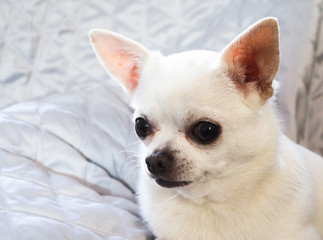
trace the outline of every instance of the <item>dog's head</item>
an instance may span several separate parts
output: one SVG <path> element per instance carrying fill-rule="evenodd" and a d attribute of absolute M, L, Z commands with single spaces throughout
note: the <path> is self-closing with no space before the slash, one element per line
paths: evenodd
<path fill-rule="evenodd" d="M 277 19 L 272 18 L 266 18 L 247 29 L 234 40 L 220 53 L 196 50 L 165 56 L 157 52 L 150 51 L 141 45 L 118 34 L 101 30 L 94 30 L 90 32 L 91 41 L 97 55 L 111 76 L 120 82 L 132 98 L 135 111 L 134 117 L 136 132 L 147 148 L 146 157 L 143 165 L 147 173 L 162 187 L 183 189 L 205 183 L 211 180 L 231 178 L 241 171 L 249 171 L 251 166 L 259 154 L 265 151 L 275 126 L 271 126 L 272 113 L 268 110 L 267 101 L 273 94 L 272 82 L 277 71 L 279 63 L 279 48 Z"/>

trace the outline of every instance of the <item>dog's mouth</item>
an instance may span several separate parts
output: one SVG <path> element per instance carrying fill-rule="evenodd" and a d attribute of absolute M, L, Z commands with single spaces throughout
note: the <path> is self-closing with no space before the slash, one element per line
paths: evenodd
<path fill-rule="evenodd" d="M 155 179 L 156 183 L 161 186 L 164 187 L 168 188 L 183 187 L 190 184 L 192 182 L 188 181 L 173 181 L 158 177 L 158 178 Z"/>

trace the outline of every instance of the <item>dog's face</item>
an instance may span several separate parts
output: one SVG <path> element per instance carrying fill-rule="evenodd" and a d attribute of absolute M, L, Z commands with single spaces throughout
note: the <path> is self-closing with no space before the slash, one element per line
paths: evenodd
<path fill-rule="evenodd" d="M 155 178 L 157 183 L 165 187 L 174 187 L 183 186 L 195 182 L 204 181 L 208 178 L 218 177 L 239 160 L 232 161 L 233 154 L 238 157 L 241 153 L 235 154 L 238 145 L 240 149 L 242 144 L 237 144 L 237 141 L 251 142 L 244 134 L 248 126 L 252 126 L 255 117 L 250 109 L 242 103 L 243 99 L 226 72 L 225 66 L 221 66 L 220 55 L 214 52 L 200 51 L 192 51 L 155 59 L 154 69 L 142 75 L 141 82 L 133 96 L 133 103 L 135 110 L 135 126 L 138 135 L 147 147 L 147 157 L 145 161 L 146 167 L 150 175 Z M 239 149 L 245 155 L 245 150 Z"/>
<path fill-rule="evenodd" d="M 264 109 L 267 101 L 272 95 L 273 91 L 271 84 L 277 71 L 279 61 L 278 30 L 276 19 L 269 18 L 255 24 L 239 36 L 220 53 L 209 51 L 192 51 L 166 56 L 148 50 L 139 44 L 114 33 L 97 30 L 92 31 L 90 35 L 95 50 L 102 63 L 113 77 L 121 82 L 126 90 L 132 97 L 135 112 L 134 117 L 136 132 L 146 146 L 146 158 L 142 161 L 144 169 L 156 183 L 163 187 L 170 188 L 185 188 L 202 184 L 211 180 L 229 178 L 242 171 L 247 171 L 252 161 L 263 149 L 266 144 L 267 139 L 259 136 L 266 136 L 268 132 L 267 113 Z"/>

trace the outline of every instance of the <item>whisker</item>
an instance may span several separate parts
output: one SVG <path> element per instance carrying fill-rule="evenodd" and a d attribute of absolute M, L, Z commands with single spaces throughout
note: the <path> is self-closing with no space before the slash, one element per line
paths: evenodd
<path fill-rule="evenodd" d="M 131 155 L 127 156 L 127 161 L 131 161 L 138 160 L 140 159 L 140 155 L 136 154 Z"/>
<path fill-rule="evenodd" d="M 126 174 L 127 174 L 131 175 L 133 172 L 134 170 L 134 174 L 139 174 L 140 169 L 141 171 L 141 166 L 138 164 L 137 164 L 133 166 L 128 170 L 127 170 Z"/>
<path fill-rule="evenodd" d="M 130 160 L 125 164 L 125 168 L 127 168 L 131 165 L 135 163 L 135 165 L 139 164 L 139 162 L 137 158 L 136 159 Z"/>
<path fill-rule="evenodd" d="M 169 201 L 179 196 L 180 195 L 176 192 L 175 194 L 164 201 L 156 205 L 155 206 L 159 207 Z"/>
<path fill-rule="evenodd" d="M 135 153 L 138 151 L 130 149 L 124 149 L 126 150 L 121 150 L 120 153 Z"/>
<path fill-rule="evenodd" d="M 141 143 L 141 141 L 139 140 L 131 143 L 129 143 L 129 147 L 130 146 L 140 145 Z"/>

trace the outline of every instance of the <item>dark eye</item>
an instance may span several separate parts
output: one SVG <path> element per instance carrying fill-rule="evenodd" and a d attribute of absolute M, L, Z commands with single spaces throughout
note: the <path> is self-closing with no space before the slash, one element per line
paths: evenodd
<path fill-rule="evenodd" d="M 221 132 L 221 127 L 218 125 L 210 122 L 204 121 L 200 121 L 202 122 L 198 122 L 194 127 L 192 132 L 193 136 L 198 143 L 203 144 L 207 144 L 212 142 L 218 138 L 220 136 Z"/>
<path fill-rule="evenodd" d="M 151 132 L 151 128 L 148 121 L 145 119 L 141 117 L 140 117 L 135 120 L 135 129 L 137 134 L 140 138 L 144 138 L 148 136 Z"/>

